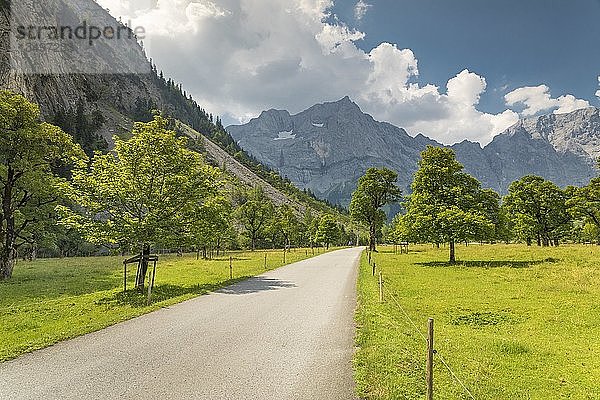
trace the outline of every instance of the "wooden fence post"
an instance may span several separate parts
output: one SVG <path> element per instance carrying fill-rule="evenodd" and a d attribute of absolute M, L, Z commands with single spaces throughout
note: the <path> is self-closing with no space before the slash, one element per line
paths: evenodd
<path fill-rule="evenodd" d="M 374 264 L 373 262 L 372 271 L 372 275 L 375 276 L 376 266 L 375 262 Z"/>
<path fill-rule="evenodd" d="M 123 292 L 126 292 L 127 282 L 127 263 L 125 262 L 123 263 L 124 267 L 124 279 L 123 284 L 124 282 Z"/>
<path fill-rule="evenodd" d="M 149 272 L 148 278 L 148 282 L 147 301 L 147 305 L 149 305 L 151 301 L 152 284 L 153 278 L 153 273 L 151 269 Z"/>
<path fill-rule="evenodd" d="M 233 279 L 233 275 L 232 262 L 232 256 L 230 256 L 229 259 L 229 265 L 230 275 L 230 279 Z"/>
<path fill-rule="evenodd" d="M 265 252 L 264 259 L 264 270 L 267 270 L 267 255 Z"/>
<path fill-rule="evenodd" d="M 433 400 L 433 368 L 434 346 L 434 319 L 429 317 L 428 324 L 428 328 L 427 351 L 426 378 L 427 388 L 427 400 Z"/>

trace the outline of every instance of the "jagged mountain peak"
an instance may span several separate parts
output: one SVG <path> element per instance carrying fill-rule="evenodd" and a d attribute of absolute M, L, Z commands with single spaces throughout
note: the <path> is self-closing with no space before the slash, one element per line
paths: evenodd
<path fill-rule="evenodd" d="M 265 114 L 245 125 L 228 127 L 229 132 L 240 145 L 262 162 L 276 169 L 302 188 L 309 188 L 317 195 L 336 203 L 347 204 L 359 178 L 368 167 L 388 166 L 399 173 L 398 183 L 406 192 L 410 192 L 410 184 L 422 150 L 428 145 L 443 146 L 422 134 L 412 137 L 403 129 L 385 122 L 379 122 L 360 110 L 359 106 L 347 96 L 337 101 L 317 104 L 295 115 L 279 111 L 277 116 L 285 116 L 274 123 L 273 115 Z M 477 142 L 465 140 L 450 147 L 456 152 L 458 160 L 464 164 L 465 170 L 479 179 L 484 186 L 505 194 L 511 182 L 527 174 L 536 174 L 552 180 L 560 186 L 584 184 L 597 173 L 593 168 L 594 159 L 600 156 L 600 114 L 597 108 L 591 107 L 566 114 L 554 114 L 523 119 L 498 136 L 484 148 Z"/>

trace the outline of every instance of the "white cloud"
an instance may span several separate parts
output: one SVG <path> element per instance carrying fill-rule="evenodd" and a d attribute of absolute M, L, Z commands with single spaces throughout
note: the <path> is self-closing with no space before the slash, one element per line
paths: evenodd
<path fill-rule="evenodd" d="M 354 15 L 356 20 L 359 21 L 366 15 L 368 11 L 372 6 L 372 5 L 367 3 L 363 0 L 359 0 L 356 4 L 354 8 Z"/>
<path fill-rule="evenodd" d="M 336 100 L 348 95 L 375 118 L 406 128 L 410 134 L 422 133 L 444 143 L 452 143 L 466 138 L 486 144 L 494 136 L 517 121 L 518 115 L 510 109 L 494 114 L 478 111 L 479 99 L 486 89 L 486 82 L 483 77 L 466 69 L 449 78 L 445 89 L 420 80 L 418 61 L 413 51 L 390 43 L 382 43 L 367 52 L 360 49 L 355 43 L 365 37 L 365 33 L 350 28 L 331 15 L 332 0 L 160 0 L 151 7 L 130 7 L 135 1 L 98 0 L 104 6 L 124 4 L 122 17 L 147 28 L 146 46 L 149 54 L 167 75 L 181 83 L 207 111 L 243 122 L 269 108 L 287 109 L 294 114 L 319 102 Z M 569 96 L 552 99 L 543 95 L 550 90 L 538 90 L 534 96 L 510 95 L 511 101 L 524 103 L 529 111 L 546 109 L 549 98 L 557 111 L 580 106 L 582 101 Z"/>
<path fill-rule="evenodd" d="M 596 91 L 595 95 L 600 98 L 600 89 Z M 600 76 L 598 76 L 598 84 L 600 87 Z"/>
<path fill-rule="evenodd" d="M 551 98 L 550 89 L 547 85 L 540 85 L 538 86 L 524 87 L 516 89 L 505 95 L 505 101 L 508 106 L 516 106 L 521 105 L 525 107 L 521 113 L 524 116 L 532 116 L 542 112 L 546 112 L 552 110 L 556 114 L 567 113 L 582 108 L 591 106 L 588 101 L 575 98 L 573 95 L 564 95 L 557 98 Z"/>
<path fill-rule="evenodd" d="M 321 45 L 323 50 L 324 55 L 335 52 L 348 46 L 353 47 L 353 42 L 364 38 L 365 34 L 362 32 L 354 30 L 350 30 L 347 26 L 339 24 L 333 25 L 325 24 L 322 31 L 315 36 L 317 40 Z"/>
<path fill-rule="evenodd" d="M 487 86 L 486 80 L 474 73 L 470 72 L 466 69 L 459 73 L 456 77 L 450 79 L 447 84 L 447 94 L 449 98 L 458 103 L 469 106 L 476 105 L 478 104 L 482 93 L 484 93 Z"/>

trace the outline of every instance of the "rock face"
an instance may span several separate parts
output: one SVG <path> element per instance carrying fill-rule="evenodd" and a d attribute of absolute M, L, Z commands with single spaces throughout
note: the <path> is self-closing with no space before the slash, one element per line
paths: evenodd
<path fill-rule="evenodd" d="M 413 174 L 416 170 L 421 151 L 428 145 L 442 145 L 422 135 L 410 137 L 405 130 L 383 122 L 378 122 L 364 112 L 346 96 L 341 101 L 316 105 L 296 115 L 280 110 L 269 110 L 244 125 L 231 126 L 226 128 L 239 145 L 263 163 L 277 170 L 301 188 L 306 188 L 334 203 L 347 205 L 359 177 L 371 166 L 385 166 L 399 172 L 398 182 L 405 192 L 409 192 Z M 523 120 L 496 137 L 492 142 L 483 148 L 477 143 L 466 141 L 451 146 L 467 171 L 479 179 L 484 186 L 505 194 L 511 182 L 527 174 L 536 174 L 551 180 L 561 186 L 586 184 L 595 174 L 594 161 L 600 154 L 600 117 L 598 108 L 589 108 L 562 115 L 550 115 Z"/>
<path fill-rule="evenodd" d="M 61 51 L 32 52 L 29 65 L 22 65 L 21 58 L 26 58 L 27 54 L 19 56 L 20 52 L 13 49 L 15 37 L 11 34 L 0 37 L 0 88 L 20 93 L 40 106 L 43 117 L 52 121 L 56 115 L 67 110 L 75 110 L 81 103 L 87 114 L 98 110 L 108 122 L 97 129 L 110 144 L 113 134 L 129 130 L 120 114 L 128 114 L 133 110 L 137 99 L 152 99 L 158 108 L 168 104 L 153 81 L 152 68 L 137 40 L 114 40 L 108 45 L 104 41 L 90 47 L 84 57 L 77 53 L 71 54 Z M 33 27 L 46 23 L 51 26 L 58 24 L 75 28 L 84 22 L 101 26 L 120 27 L 124 26 L 93 1 L 50 0 L 42 4 L 34 3 L 28 4 L 14 3 L 11 10 L 6 2 L 0 5 L 0 29 L 4 32 L 14 32 L 16 24 Z M 142 73 L 125 73 L 128 69 L 146 72 Z M 43 15 L 55 10 L 60 10 L 57 15 Z M 29 11 L 19 8 L 31 6 Z M 29 73 L 32 68 L 40 72 Z M 78 73 L 79 69 L 89 73 Z M 55 17 L 57 22 L 49 23 Z"/>
<path fill-rule="evenodd" d="M 358 179 L 369 166 L 388 166 L 399 172 L 399 181 L 406 186 L 410 181 L 420 153 L 426 143 L 435 143 L 425 138 L 420 142 L 411 137 L 402 129 L 386 123 L 377 122 L 370 116 L 361 112 L 358 106 L 347 97 L 337 102 L 316 105 L 292 117 L 287 111 L 273 110 L 266 111 L 245 125 L 227 127 L 229 132 L 239 145 L 261 162 L 277 170 L 301 188 L 308 188 L 319 197 L 325 198 L 334 203 L 347 204 Z"/>

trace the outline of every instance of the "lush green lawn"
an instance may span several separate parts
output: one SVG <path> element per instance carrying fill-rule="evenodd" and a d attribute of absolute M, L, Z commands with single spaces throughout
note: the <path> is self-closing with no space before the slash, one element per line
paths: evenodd
<path fill-rule="evenodd" d="M 229 280 L 229 255 L 233 256 L 234 281 L 244 279 L 264 272 L 264 255 L 267 254 L 268 269 L 283 266 L 283 254 L 280 250 L 268 252 L 234 252 L 213 260 L 196 260 L 195 255 L 176 256 L 172 255 L 162 256 L 157 267 L 157 274 L 151 304 L 146 306 L 146 296 L 134 291 L 122 292 L 123 278 L 122 257 L 109 257 L 50 259 L 18 263 L 14 271 L 14 277 L 9 281 L 0 283 L 0 361 L 8 360 L 24 353 L 50 345 L 62 340 L 94 331 L 116 323 L 205 293 L 234 282 Z M 312 256 L 311 250 L 297 249 L 286 255 L 286 262 L 290 263 Z M 135 264 L 128 267 L 128 283 L 130 290 L 134 282 Z"/>
<path fill-rule="evenodd" d="M 358 327 L 355 371 L 359 396 L 369 399 L 423 399 L 425 394 L 425 342 L 393 300 L 392 294 L 425 335 L 428 316 L 435 318 L 435 347 L 477 399 L 600 399 L 600 248 L 596 246 L 562 246 L 558 248 L 541 248 L 516 245 L 457 245 L 457 257 L 464 262 L 454 266 L 446 265 L 447 249 L 434 249 L 430 246 L 412 246 L 409 254 L 393 254 L 390 248 L 383 248 L 373 258 L 384 275 L 386 296 L 384 304 L 379 304 L 377 279 L 372 276 L 364 253 L 359 278 L 359 306 L 356 317 Z M 436 357 L 434 369 L 435 399 L 470 399 Z"/>

